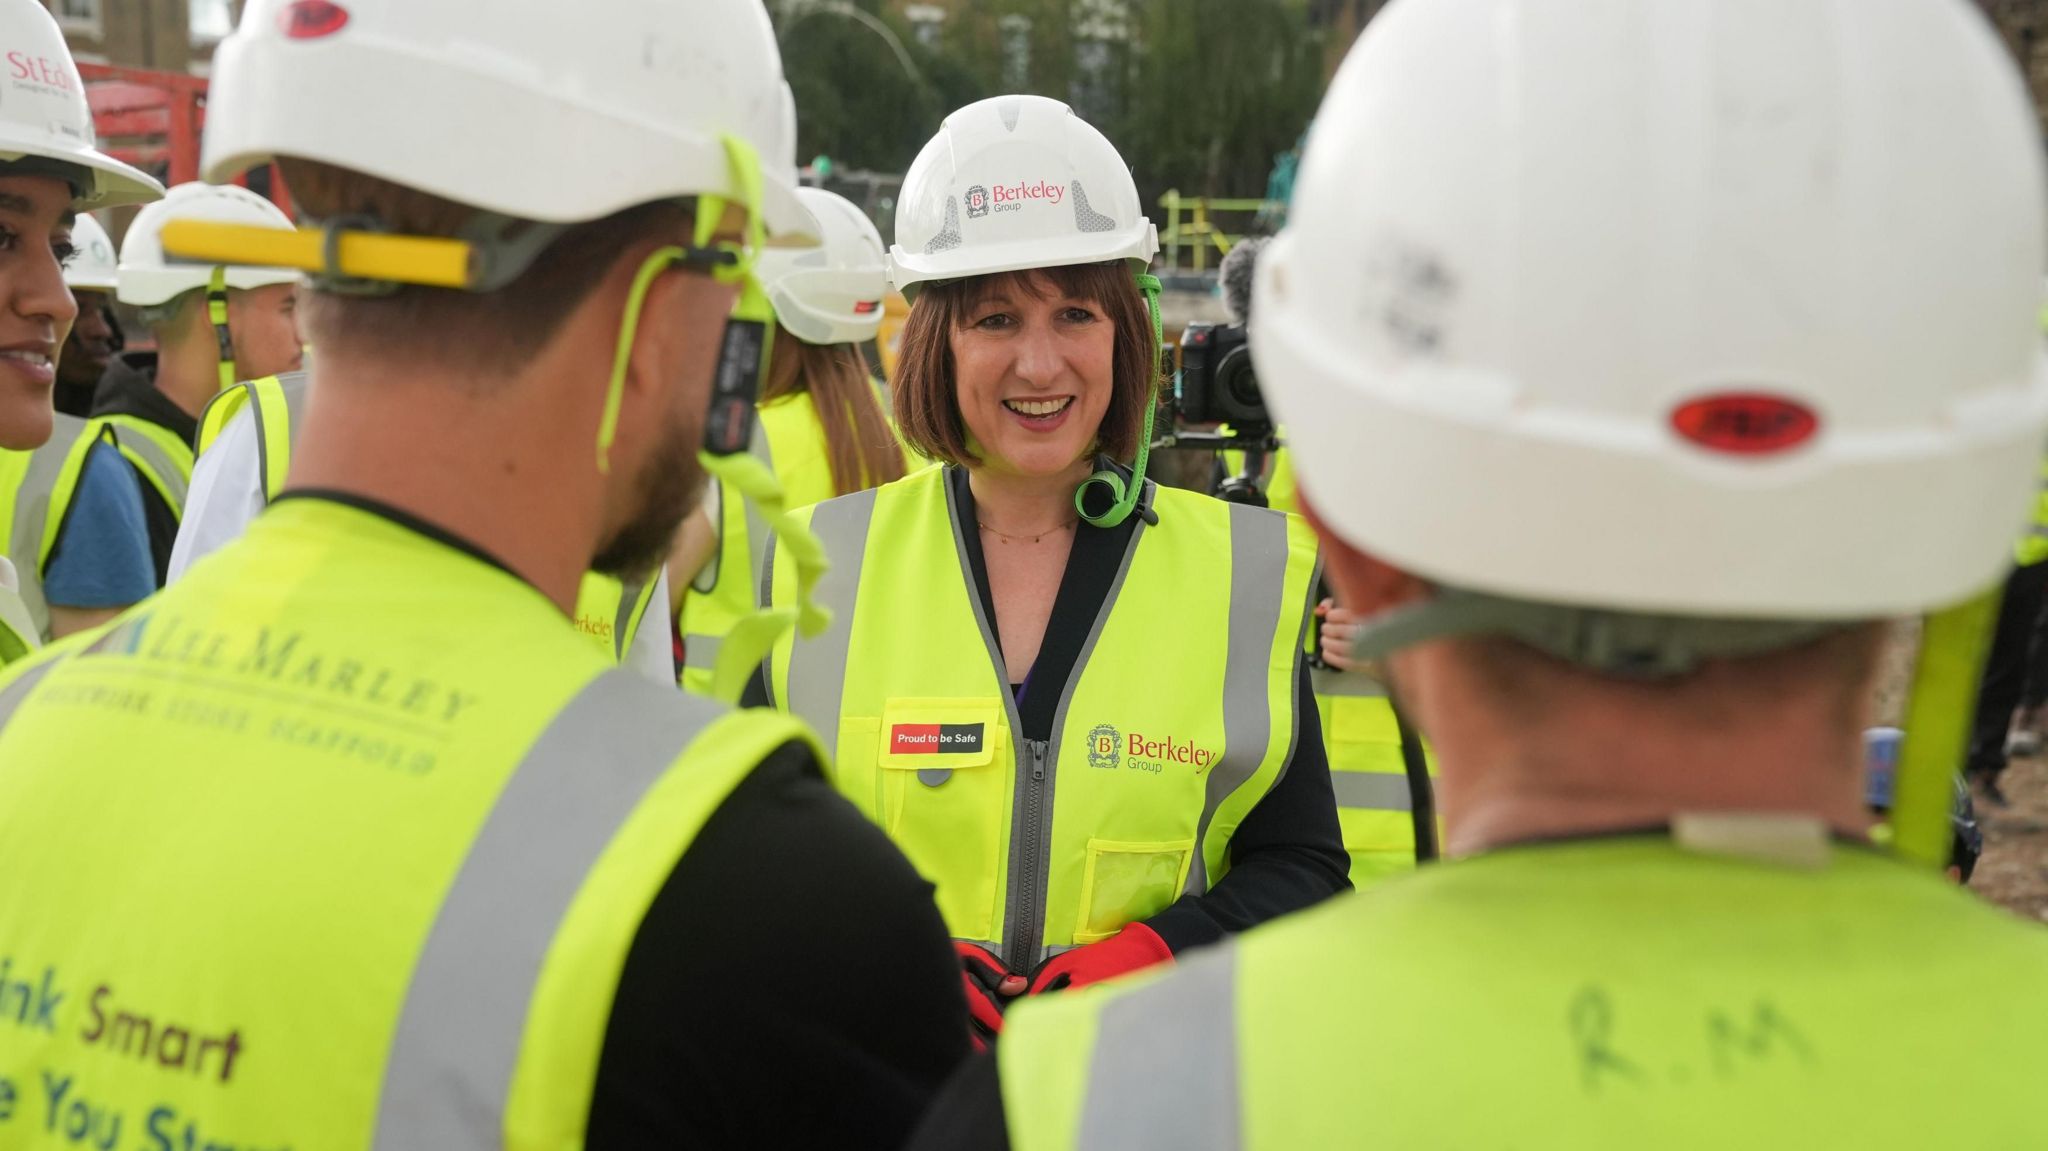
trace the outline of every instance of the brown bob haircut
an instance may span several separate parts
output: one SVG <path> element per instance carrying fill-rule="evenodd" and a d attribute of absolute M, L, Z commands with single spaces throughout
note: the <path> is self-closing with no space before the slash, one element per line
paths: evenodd
<path fill-rule="evenodd" d="M 1004 290 L 1042 300 L 1057 295 L 1091 302 L 1101 309 L 1115 331 L 1111 396 L 1098 432 L 1098 450 L 1118 460 L 1130 460 L 1137 450 L 1147 406 L 1155 402 L 1160 359 L 1145 299 L 1123 261 L 992 274 L 922 285 L 903 330 L 893 391 L 898 431 L 909 445 L 927 458 L 961 466 L 977 462 L 967 444 L 967 433 L 958 407 L 951 334 L 967 325 L 972 311 L 991 295 Z"/>

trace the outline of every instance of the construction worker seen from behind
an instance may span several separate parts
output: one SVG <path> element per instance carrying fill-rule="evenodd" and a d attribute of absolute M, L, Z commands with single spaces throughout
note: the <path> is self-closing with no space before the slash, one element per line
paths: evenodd
<path fill-rule="evenodd" d="M 764 251 L 757 271 L 776 313 L 771 373 L 763 389 L 751 450 L 775 472 L 792 506 L 806 506 L 902 477 L 905 458 L 858 345 L 876 338 L 888 289 L 886 254 L 879 232 L 858 207 L 836 193 L 801 187 L 798 194 L 821 224 L 823 245 L 813 249 L 775 248 Z M 687 520 L 669 567 L 684 652 L 681 682 L 686 689 L 710 695 L 723 637 L 735 622 L 753 609 L 769 533 L 728 482 L 710 485 L 703 506 Z"/>
<path fill-rule="evenodd" d="M 79 310 L 60 355 L 54 400 L 57 413 L 82 418 L 89 417 L 96 386 L 124 344 L 123 333 L 111 307 L 118 284 L 116 250 L 109 235 L 94 217 L 82 213 L 74 220 L 72 235 L 73 254 L 65 269 L 65 277 Z"/>
<path fill-rule="evenodd" d="M 74 227 L 93 208 L 153 201 L 164 191 L 152 178 L 97 150 L 91 115 L 70 53 L 49 10 L 29 0 L 0 0 L 0 33 L 16 54 L 41 62 L 35 78 L 13 81 L 0 112 L 0 250 L 0 386 L 0 666 L 23 658 L 41 640 L 48 623 L 32 612 L 23 595 L 39 599 L 50 497 L 63 485 L 79 486 L 81 475 L 91 474 L 94 497 L 118 504 L 124 496 L 139 517 L 139 499 L 117 462 L 96 457 L 75 422 L 58 429 L 53 404 L 60 353 L 79 308 L 65 279 L 64 264 L 76 258 Z M 99 572 L 102 558 L 81 547 L 70 555 L 87 579 Z"/>
<path fill-rule="evenodd" d="M 1127 167 L 1110 142 L 1062 103 L 1033 95 L 984 99 L 950 115 L 905 176 L 891 258 L 895 285 L 913 298 L 893 390 L 898 426 L 913 450 L 948 465 L 812 508 L 810 521 L 833 562 L 819 589 L 835 618 L 823 635 L 779 645 L 766 678 L 773 700 L 823 733 L 840 790 L 883 826 L 930 879 L 961 956 L 970 1004 L 985 1040 L 1014 996 L 1085 985 L 1155 964 L 1345 889 L 1346 864 L 1301 647 L 1316 576 L 1316 548 L 1302 520 L 1145 481 L 1161 349 L 1154 280 L 1144 271 L 1158 244 Z M 772 595 L 786 602 L 794 573 L 777 548 Z"/>
<path fill-rule="evenodd" d="M 243 382 L 216 396 L 201 417 L 197 443 L 198 454 L 169 564 L 167 583 L 178 581 L 191 564 L 239 537 L 286 485 L 294 440 L 309 405 L 312 380 L 309 370 Z M 573 622 L 577 630 L 609 657 L 658 682 L 673 682 L 676 673 L 671 650 L 665 575 L 625 580 L 590 572 L 580 586 Z"/>
<path fill-rule="evenodd" d="M 215 181 L 275 159 L 308 223 L 307 232 L 186 219 L 164 229 L 169 252 L 218 264 L 294 263 L 314 274 L 303 316 L 318 353 L 318 390 L 294 444 L 290 483 L 243 536 L 108 628 L 27 660 L 0 683 L 0 870 L 34 880 L 0 885 L 0 930 L 14 968 L 60 995 L 52 1028 L 15 1028 L 0 1051 L 0 1076 L 19 1084 L 71 1083 L 99 1109 L 181 1145 L 335 1147 L 894 1146 L 968 1045 L 956 973 L 927 884 L 823 779 L 816 739 L 789 716 L 728 710 L 617 670 L 566 624 L 584 572 L 650 572 L 696 496 L 715 380 L 744 380 L 723 338 L 760 244 L 817 232 L 801 203 L 754 158 L 781 152 L 780 67 L 767 14 L 757 2 L 498 0 L 484 22 L 466 0 L 352 0 L 252 0 L 214 59 L 201 169 Z M 157 1020 L 155 1032 L 112 1028 L 115 1018 Z"/>
<path fill-rule="evenodd" d="M 1931 864 L 1874 848 L 1862 799 L 1861 737 L 1888 618 L 1971 602 L 2003 574 L 2048 427 L 2048 382 L 2036 327 L 2044 186 L 2035 111 L 1986 18 L 1965 0 L 1662 0 L 1654 4 L 1561 4 L 1540 0 L 1393 0 L 1339 69 L 1309 137 L 1289 222 L 1261 263 L 1250 340 L 1341 598 L 1363 616 L 1358 653 L 1387 656 L 1400 701 L 1437 750 L 1450 860 L 1246 935 L 1153 981 L 1016 1011 L 994 1061 L 962 1075 L 914 1146 L 957 1148 L 1644 1148 L 1953 1146 L 1960 1114 L 1987 1147 L 2048 1146 L 2037 1072 L 2048 1060 L 2048 934 L 1954 888 Z M 1947 843 L 1950 780 L 1900 777 L 1900 805 L 1933 798 L 1931 830 Z"/>
<path fill-rule="evenodd" d="M 156 582 L 164 582 L 193 467 L 198 417 L 214 396 L 239 379 L 255 378 L 295 369 L 303 356 L 296 319 L 297 271 L 282 268 L 175 261 L 166 257 L 161 234 L 165 225 L 178 219 L 236 223 L 290 232 L 291 221 L 279 208 L 244 188 L 193 183 L 173 187 L 163 200 L 138 213 L 125 235 L 121 251 L 118 298 L 135 309 L 152 336 L 156 351 L 123 352 L 106 372 L 96 393 L 92 416 L 115 428 L 122 452 L 142 480 Z"/>

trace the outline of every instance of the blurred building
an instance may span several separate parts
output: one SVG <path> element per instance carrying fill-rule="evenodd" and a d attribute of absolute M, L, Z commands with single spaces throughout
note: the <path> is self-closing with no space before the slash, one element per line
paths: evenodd
<path fill-rule="evenodd" d="M 240 9 L 240 0 L 42 0 L 56 15 L 74 53 L 80 61 L 156 70 L 206 74 L 215 44 L 230 32 Z"/>

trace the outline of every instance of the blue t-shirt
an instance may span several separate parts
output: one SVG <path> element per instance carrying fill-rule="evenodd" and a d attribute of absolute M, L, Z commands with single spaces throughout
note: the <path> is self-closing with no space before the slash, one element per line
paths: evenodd
<path fill-rule="evenodd" d="M 83 609 L 121 608 L 147 598 L 156 590 L 155 572 L 138 479 L 133 469 L 113 446 L 102 442 L 94 446 L 84 464 L 68 517 L 44 575 L 43 593 L 51 605 Z"/>

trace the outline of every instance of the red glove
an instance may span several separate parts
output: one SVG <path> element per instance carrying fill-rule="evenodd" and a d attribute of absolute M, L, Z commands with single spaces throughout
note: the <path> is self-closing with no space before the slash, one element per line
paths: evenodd
<path fill-rule="evenodd" d="M 1001 1030 L 1003 1009 L 1007 1002 L 1025 992 L 1027 982 L 1023 976 L 1012 973 L 984 949 L 974 944 L 955 941 L 954 946 L 963 966 L 963 983 L 970 1014 L 970 1037 L 977 1052 L 983 1051 Z"/>
<path fill-rule="evenodd" d="M 1172 960 L 1174 954 L 1157 933 L 1142 923 L 1133 922 L 1110 938 L 1062 953 L 1041 963 L 1035 972 L 1029 990 L 1032 995 L 1096 983 Z"/>

